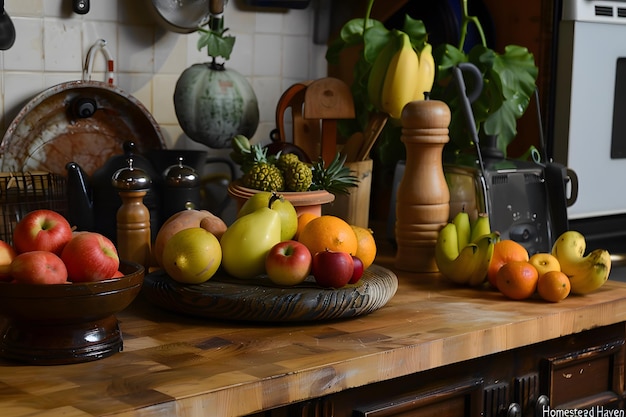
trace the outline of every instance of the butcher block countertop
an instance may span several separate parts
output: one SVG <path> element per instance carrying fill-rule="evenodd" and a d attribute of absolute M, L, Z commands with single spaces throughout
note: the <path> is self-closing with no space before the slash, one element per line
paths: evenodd
<path fill-rule="evenodd" d="M 571 296 L 556 305 L 537 300 L 509 301 L 497 292 L 487 289 L 478 290 L 454 287 L 435 275 L 427 276 L 393 270 L 398 275 L 399 285 L 397 293 L 385 306 L 371 314 L 345 320 L 296 325 L 262 325 L 208 320 L 171 313 L 150 304 L 141 296 L 118 317 L 124 338 L 124 350 L 107 358 L 87 363 L 55 366 L 31 366 L 0 360 L 0 410 L 3 417 L 32 416 L 185 416 L 214 415 L 222 417 L 244 415 L 377 382 L 548 340 L 592 328 L 626 321 L 626 284 L 611 280 L 598 291 L 586 296 Z M 378 256 L 376 264 L 393 269 L 393 257 Z"/>

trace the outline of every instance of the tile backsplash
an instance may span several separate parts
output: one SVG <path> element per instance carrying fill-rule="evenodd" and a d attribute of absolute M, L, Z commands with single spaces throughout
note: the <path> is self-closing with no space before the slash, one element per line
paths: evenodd
<path fill-rule="evenodd" d="M 194 142 L 185 136 L 177 121 L 172 98 L 176 82 L 183 71 L 192 64 L 209 61 L 205 51 L 197 51 L 198 33 L 179 33 L 166 30 L 150 12 L 151 0 L 94 0 L 90 2 L 90 11 L 84 15 L 73 14 L 71 0 L 6 0 L 5 9 L 13 21 L 16 29 L 16 41 L 12 48 L 0 54 L 1 82 L 0 106 L 2 135 L 23 106 L 39 93 L 57 84 L 81 79 L 85 57 L 90 46 L 99 39 L 105 39 L 115 63 L 115 85 L 140 100 L 159 124 L 169 148 L 196 149 L 208 150 L 205 146 Z M 236 39 L 235 47 L 227 66 L 238 71 L 248 79 L 257 95 L 260 111 L 260 124 L 252 141 L 269 142 L 269 132 L 275 128 L 275 109 L 282 92 L 294 83 L 326 76 L 325 45 L 314 45 L 314 6 L 301 10 L 252 10 L 240 7 L 238 1 L 230 0 L 225 4 L 225 25 Z M 103 54 L 96 54 L 93 69 L 92 80 L 104 80 L 106 65 Z M 209 150 L 218 154 L 227 150 Z"/>

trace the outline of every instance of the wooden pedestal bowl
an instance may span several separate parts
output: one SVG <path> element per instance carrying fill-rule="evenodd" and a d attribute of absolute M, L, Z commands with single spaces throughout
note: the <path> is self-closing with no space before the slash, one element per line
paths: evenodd
<path fill-rule="evenodd" d="M 120 270 L 125 276 L 98 282 L 41 285 L 31 284 L 0 283 L 0 353 L 4 358 L 36 365 L 54 365 L 87 362 L 110 356 L 122 350 L 123 346 L 122 336 L 115 314 L 129 306 L 141 290 L 144 277 L 144 268 L 139 264 L 121 261 Z"/>
<path fill-rule="evenodd" d="M 324 190 L 316 191 L 294 192 L 279 192 L 285 199 L 290 201 L 295 208 L 297 213 L 310 212 L 317 215 L 322 215 L 322 205 L 334 201 L 335 197 L 332 193 Z M 240 210 L 244 203 L 251 197 L 260 191 L 242 186 L 238 181 L 233 181 L 228 188 L 228 194 L 237 202 L 238 210 Z"/>

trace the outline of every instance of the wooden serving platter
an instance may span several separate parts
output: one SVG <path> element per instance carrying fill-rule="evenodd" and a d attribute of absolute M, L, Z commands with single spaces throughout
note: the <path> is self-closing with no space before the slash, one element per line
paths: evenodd
<path fill-rule="evenodd" d="M 311 275 L 304 283 L 291 287 L 276 286 L 265 275 L 249 280 L 236 279 L 220 272 L 204 283 L 191 285 L 179 283 L 168 276 L 164 270 L 155 271 L 145 276 L 142 293 L 148 301 L 158 306 L 175 312 L 216 319 L 270 323 L 287 322 L 315 322 L 324 320 L 343 319 L 368 314 L 384 306 L 395 295 L 398 285 L 397 277 L 392 271 L 374 264 L 367 269 L 358 283 L 337 289 L 328 289 L 318 286 Z"/>

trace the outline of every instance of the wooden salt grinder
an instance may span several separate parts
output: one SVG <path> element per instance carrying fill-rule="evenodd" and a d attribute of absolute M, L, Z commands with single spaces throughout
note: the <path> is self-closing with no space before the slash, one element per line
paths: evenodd
<path fill-rule="evenodd" d="M 150 186 L 151 180 L 144 170 L 133 167 L 133 159 L 128 158 L 128 167 L 122 168 L 115 172 L 112 178 L 112 184 L 118 190 L 122 203 L 116 214 L 117 226 L 117 247 L 120 259 L 135 262 L 147 269 L 151 262 L 151 244 L 150 213 L 143 200 Z"/>
<path fill-rule="evenodd" d="M 438 272 L 434 257 L 434 250 L 439 230 L 448 222 L 450 194 L 444 175 L 442 156 L 443 147 L 449 140 L 448 129 L 451 118 L 450 109 L 443 101 L 423 100 L 410 102 L 404 108 L 401 115 L 402 129 L 401 139 L 406 148 L 406 159 L 405 170 L 397 191 L 395 235 L 397 244 L 395 265 L 398 269 L 414 272 Z"/>

